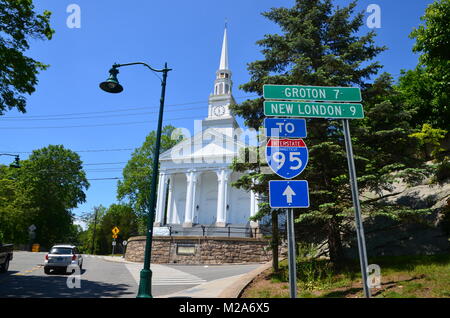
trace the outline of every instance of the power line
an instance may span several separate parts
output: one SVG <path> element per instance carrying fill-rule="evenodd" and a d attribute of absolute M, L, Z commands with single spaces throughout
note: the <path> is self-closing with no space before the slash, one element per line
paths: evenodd
<path fill-rule="evenodd" d="M 86 179 L 89 181 L 93 181 L 108 180 L 122 180 L 123 178 L 116 177 L 112 177 L 110 178 L 98 178 Z"/>
<path fill-rule="evenodd" d="M 33 129 L 31 130 L 38 129 L 56 129 L 79 128 L 99 127 L 116 126 L 136 125 L 141 124 L 149 124 L 149 123 L 148 119 L 147 121 L 127 122 L 116 123 L 96 124 L 73 125 L 65 126 L 45 126 L 23 127 L 0 127 L 0 130 L 22 130 Z M 169 118 L 165 120 L 168 121 L 172 121 L 192 119 L 198 119 L 197 115 L 196 117 Z"/>
<path fill-rule="evenodd" d="M 38 121 L 63 120 L 84 119 L 107 118 L 119 117 L 140 116 L 145 115 L 156 114 L 160 111 L 154 111 L 150 112 L 143 112 L 127 114 L 105 115 L 84 116 L 82 117 L 73 117 L 39 118 L 4 118 L 0 120 L 2 121 Z M 204 109 L 204 107 L 193 107 L 192 108 L 178 109 L 166 110 L 163 112 L 177 112 Z"/>
<path fill-rule="evenodd" d="M 100 149 L 82 150 L 73 150 L 73 152 L 79 153 L 102 152 L 112 152 L 127 151 L 131 151 L 137 149 L 135 148 L 122 148 L 118 149 Z M 13 151 L 14 153 L 21 154 L 30 154 L 33 152 L 31 151 Z"/>
<path fill-rule="evenodd" d="M 72 113 L 57 114 L 37 115 L 32 115 L 26 117 L 28 118 L 44 118 L 49 117 L 72 116 L 81 115 L 98 114 L 124 112 L 139 110 L 148 110 L 154 107 L 159 107 L 159 105 L 157 106 L 138 107 L 132 108 L 126 108 L 113 110 L 101 111 L 88 112 Z M 208 100 L 203 100 L 197 101 L 182 103 L 172 104 L 166 104 L 165 107 L 166 108 L 190 105 L 198 104 L 203 103 L 208 103 Z M 24 115 L 20 116 L 10 116 L 0 117 L 0 119 L 24 119 Z M 250 98 L 260 96 L 258 95 L 249 95 L 245 96 L 235 97 L 235 99 L 239 99 Z"/>
<path fill-rule="evenodd" d="M 123 164 L 128 162 L 109 162 L 107 163 L 85 163 L 82 165 L 87 166 L 105 165 L 108 165 Z"/>

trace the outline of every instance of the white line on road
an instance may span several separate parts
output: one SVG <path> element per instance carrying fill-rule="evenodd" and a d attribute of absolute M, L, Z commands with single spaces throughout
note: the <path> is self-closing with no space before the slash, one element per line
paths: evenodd
<path fill-rule="evenodd" d="M 201 284 L 207 281 L 194 275 L 187 273 L 181 271 L 167 266 L 155 264 L 151 264 L 152 276 L 152 285 L 157 286 L 180 285 L 196 285 Z M 142 264 L 125 264 L 127 268 L 135 280 L 137 284 L 139 284 L 140 276 L 140 272 L 142 268 Z"/>

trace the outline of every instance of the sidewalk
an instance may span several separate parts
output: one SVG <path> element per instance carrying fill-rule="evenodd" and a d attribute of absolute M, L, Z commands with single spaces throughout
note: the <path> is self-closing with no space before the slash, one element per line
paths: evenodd
<path fill-rule="evenodd" d="M 238 298 L 242 291 L 254 278 L 267 269 L 271 267 L 272 261 L 263 264 L 249 273 L 223 278 L 203 283 L 191 288 L 175 293 L 156 297 L 159 298 L 172 298 L 176 297 L 196 298 Z M 101 258 L 107 261 L 135 264 L 141 264 L 143 263 L 130 262 L 119 256 L 90 256 Z"/>
<path fill-rule="evenodd" d="M 264 271 L 272 266 L 272 261 L 263 264 L 249 273 L 228 277 L 204 283 L 195 287 L 173 294 L 161 296 L 160 298 L 187 297 L 188 298 L 238 298 L 244 288 L 248 286 L 254 278 Z"/>

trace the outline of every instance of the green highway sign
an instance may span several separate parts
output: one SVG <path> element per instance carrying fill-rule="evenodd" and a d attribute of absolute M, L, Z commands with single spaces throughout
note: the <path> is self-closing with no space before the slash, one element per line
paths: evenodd
<path fill-rule="evenodd" d="M 263 97 L 266 99 L 300 100 L 328 101 L 329 102 L 339 101 L 344 102 L 361 102 L 362 100 L 360 88 L 348 87 L 332 87 L 310 86 L 288 85 L 263 85 Z"/>
<path fill-rule="evenodd" d="M 298 117 L 307 118 L 329 118 L 352 119 L 360 119 L 364 118 L 364 113 L 362 104 L 334 103 L 303 102 L 278 101 L 264 101 L 264 114 L 267 116 Z"/>

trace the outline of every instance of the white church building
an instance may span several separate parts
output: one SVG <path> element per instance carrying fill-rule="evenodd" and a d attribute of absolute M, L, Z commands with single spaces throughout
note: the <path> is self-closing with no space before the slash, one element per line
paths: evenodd
<path fill-rule="evenodd" d="M 245 145 L 240 139 L 242 132 L 229 108 L 235 101 L 232 94 L 232 73 L 229 68 L 228 59 L 228 48 L 227 29 L 225 28 L 219 67 L 216 73 L 213 92 L 209 95 L 208 112 L 207 117 L 201 121 L 201 130 L 197 121 L 197 130 L 191 138 L 185 139 L 169 150 L 160 155 L 160 167 L 155 224 L 155 233 L 161 232 L 165 228 L 177 228 L 182 235 L 197 235 L 194 229 L 205 228 L 214 229 L 218 232 L 225 232 L 226 228 L 242 228 L 253 229 L 258 227 L 258 222 L 250 222 L 249 218 L 258 212 L 258 199 L 255 193 L 236 188 L 231 186 L 241 175 L 229 169 L 233 159 Z"/>

